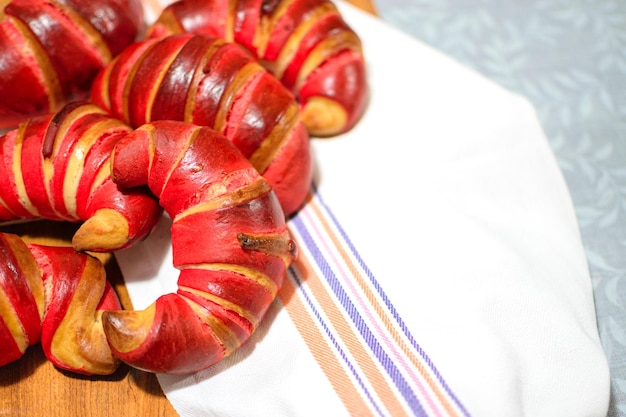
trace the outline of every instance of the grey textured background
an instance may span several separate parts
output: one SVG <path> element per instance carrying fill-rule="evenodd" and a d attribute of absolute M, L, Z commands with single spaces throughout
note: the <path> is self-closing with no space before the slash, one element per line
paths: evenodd
<path fill-rule="evenodd" d="M 575 207 L 590 268 L 601 340 L 611 368 L 611 405 L 609 416 L 626 416 L 626 81 L 626 0 L 374 0 L 382 20 L 447 54 L 506 88 L 527 97 L 533 104 L 568 185 Z"/>

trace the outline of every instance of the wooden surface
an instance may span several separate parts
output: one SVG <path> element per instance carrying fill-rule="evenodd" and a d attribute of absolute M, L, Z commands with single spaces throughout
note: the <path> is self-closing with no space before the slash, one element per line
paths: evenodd
<path fill-rule="evenodd" d="M 162 392 L 155 375 L 133 369 L 124 365 L 113 375 L 104 377 L 100 376 L 88 377 L 62 372 L 45 359 L 41 349 L 38 345 L 30 348 L 24 357 L 17 361 L 0 368 L 0 416 L 25 417 L 60 417 L 67 416 L 90 417 L 123 417 L 128 416 L 173 417 L 178 415 Z M 41 241 L 52 237 L 68 241 L 74 230 L 74 226 L 49 222 L 37 222 L 0 228 L 1 231 L 20 234 L 30 240 Z M 118 267 L 113 258 L 104 256 L 108 277 L 114 285 L 125 308 L 132 307 Z M 372 0 L 347 0 L 352 4 L 376 16 L 376 10 Z"/>
<path fill-rule="evenodd" d="M 371 0 L 347 0 L 347 2 L 352 4 L 357 7 L 373 15 L 377 16 L 377 11 L 375 5 L 375 1 Z"/>

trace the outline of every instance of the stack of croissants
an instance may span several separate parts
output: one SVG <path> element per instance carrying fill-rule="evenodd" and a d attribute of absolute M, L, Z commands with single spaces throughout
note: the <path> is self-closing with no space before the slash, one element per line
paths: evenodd
<path fill-rule="evenodd" d="M 0 0 L 0 184 L 0 224 L 41 219 L 78 224 L 70 245 L 50 246 L 23 240 L 19 235 L 0 231 L 0 366 L 20 359 L 30 346 L 40 343 L 47 359 L 60 369 L 87 375 L 110 375 L 123 363 L 148 372 L 184 374 L 205 369 L 232 353 L 250 337 L 275 298 L 288 268 L 297 257 L 297 248 L 287 228 L 287 220 L 302 207 L 310 190 L 313 168 L 309 139 L 335 136 L 351 129 L 363 115 L 368 99 L 365 62 L 359 37 L 345 22 L 336 5 L 328 0 L 181 0 L 168 4 L 154 22 L 147 24 L 141 0 Z M 123 309 L 96 253 L 111 253 L 139 243 L 149 235 L 163 215 L 170 216 L 173 263 L 179 271 L 177 292 L 163 295 L 145 310 Z"/>

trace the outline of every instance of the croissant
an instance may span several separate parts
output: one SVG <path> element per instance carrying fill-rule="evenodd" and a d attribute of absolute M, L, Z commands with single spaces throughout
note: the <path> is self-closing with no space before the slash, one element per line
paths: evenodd
<path fill-rule="evenodd" d="M 153 25 L 148 28 L 147 36 L 156 37 L 183 32 L 196 33 L 221 38 L 238 43 L 248 50 L 275 76 L 294 93 L 302 109 L 304 123 L 313 136 L 329 136 L 344 132 L 352 128 L 365 110 L 368 97 L 365 62 L 360 39 L 344 20 L 334 3 L 328 0 L 179 0 L 166 7 Z"/>
<path fill-rule="evenodd" d="M 71 102 L 54 114 L 33 117 L 0 138 L 0 221 L 42 218 L 61 221 L 83 222 L 71 241 L 77 250 L 108 251 L 124 248 L 144 239 L 156 224 L 162 211 L 156 200 L 147 188 L 121 189 L 111 180 L 109 159 L 115 142 L 130 132 L 131 128 L 94 105 L 81 102 Z"/>
<path fill-rule="evenodd" d="M 92 85 L 91 101 L 134 127 L 157 120 L 177 120 L 210 127 L 228 137 L 271 185 L 281 203 L 286 216 L 291 216 L 302 204 L 311 185 L 312 167 L 308 132 L 302 123 L 298 105 L 291 93 L 239 46 L 221 39 L 189 34 L 179 34 L 157 39 L 144 40 L 131 45 L 99 74 Z"/>
<path fill-rule="evenodd" d="M 140 0 L 106 0 L 102 1 L 84 0 L 15 0 L 0 2 L 6 5 L 0 15 L 0 128 L 10 128 L 35 115 L 55 112 L 70 99 L 81 99 L 87 97 L 90 86 L 97 72 L 124 48 L 135 40 L 144 28 L 143 11 Z"/>
<path fill-rule="evenodd" d="M 88 375 L 107 375 L 112 373 L 120 366 L 120 361 L 113 356 L 102 328 L 101 317 L 103 311 L 109 309 L 119 310 L 121 306 L 116 294 L 106 278 L 104 267 L 99 260 L 86 254 L 77 252 L 69 247 L 55 247 L 26 243 L 15 234 L 0 233 L 0 252 L 2 259 L 0 266 L 0 367 L 21 358 L 28 347 L 41 342 L 45 356 L 58 368 Z"/>
<path fill-rule="evenodd" d="M 288 232 L 280 205 L 269 184 L 227 138 L 212 129 L 175 121 L 157 121 L 139 128 L 119 141 L 115 147 L 112 162 L 112 177 L 121 186 L 135 187 L 147 183 L 172 220 L 171 233 L 174 266 L 180 269 L 177 293 L 164 294 L 145 310 L 113 310 L 104 312 L 102 317 L 104 329 L 114 354 L 133 367 L 152 372 L 181 374 L 201 370 L 226 357 L 246 341 L 262 319 L 282 284 L 286 269 L 297 255 L 297 249 Z"/>

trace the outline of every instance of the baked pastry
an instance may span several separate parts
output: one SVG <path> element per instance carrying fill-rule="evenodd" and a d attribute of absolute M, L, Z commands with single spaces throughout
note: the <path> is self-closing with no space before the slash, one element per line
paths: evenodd
<path fill-rule="evenodd" d="M 0 221 L 41 218 L 82 223 L 73 238 L 73 244 L 76 250 L 109 251 L 125 248 L 145 238 L 151 231 L 160 217 L 162 209 L 146 187 L 123 191 L 110 178 L 110 156 L 116 141 L 133 130 L 129 126 L 114 118 L 93 104 L 73 101 L 54 114 L 34 117 L 0 137 Z"/>
<path fill-rule="evenodd" d="M 77 252 L 70 247 L 57 247 L 26 243 L 16 235 L 0 232 L 0 251 L 3 261 L 0 265 L 0 366 L 14 361 L 22 357 L 28 347 L 40 342 L 46 357 L 58 368 L 76 373 L 106 375 L 113 373 L 120 366 L 120 361 L 113 356 L 103 331 L 101 317 L 103 310 L 121 308 L 119 300 L 111 285 L 106 279 L 105 269 L 99 260 L 86 254 Z"/>
<path fill-rule="evenodd" d="M 297 251 L 285 223 L 285 218 L 275 194 L 267 182 L 229 140 L 214 130 L 183 122 L 158 121 L 141 127 L 118 142 L 113 155 L 113 178 L 119 185 L 134 187 L 147 183 L 172 220 L 171 233 L 174 266 L 180 270 L 177 292 L 161 296 L 144 311 L 108 311 L 103 314 L 103 325 L 112 350 L 117 357 L 134 367 L 152 372 L 184 374 L 204 369 L 229 355 L 248 339 L 261 321 L 281 286 L 288 267 L 296 257 Z"/>
<path fill-rule="evenodd" d="M 364 112 L 369 96 L 365 60 L 359 37 L 345 21 L 334 3 L 329 0 L 179 0 L 166 7 L 154 23 L 148 28 L 147 37 L 157 37 L 184 32 L 201 34 L 225 39 L 243 46 L 267 69 L 295 94 L 303 114 L 303 121 L 312 136 L 331 136 L 347 131 L 353 127 Z"/>
<path fill-rule="evenodd" d="M 144 28 L 142 3 L 138 0 L 13 0 L 1 3 L 6 5 L 0 13 L 0 128 L 10 128 L 35 115 L 55 112 L 69 100 L 85 98 L 97 72 L 128 45 L 136 40 Z"/>
<path fill-rule="evenodd" d="M 302 122 L 297 103 L 291 93 L 244 50 L 239 45 L 216 38 L 190 34 L 180 34 L 137 42 L 129 47 L 100 73 L 93 84 L 91 101 L 135 128 L 147 123 L 159 120 L 183 121 L 212 128 L 229 138 L 242 153 L 271 185 L 279 199 L 286 216 L 293 214 L 303 203 L 309 191 L 312 177 L 312 165 L 309 136 Z"/>

